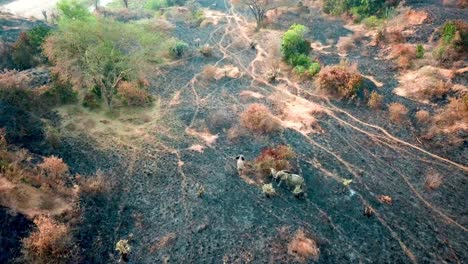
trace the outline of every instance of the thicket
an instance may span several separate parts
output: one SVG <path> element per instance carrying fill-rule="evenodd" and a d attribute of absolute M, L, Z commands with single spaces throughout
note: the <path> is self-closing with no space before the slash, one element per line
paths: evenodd
<path fill-rule="evenodd" d="M 281 43 L 281 50 L 284 60 L 290 65 L 294 67 L 293 69 L 295 73 L 302 75 L 302 74 L 306 74 L 310 76 L 316 75 L 320 70 L 320 64 L 317 62 L 312 60 L 308 55 L 310 51 L 310 42 L 305 39 L 305 35 L 308 29 L 304 26 L 299 24 L 293 24 L 289 29 L 283 36 Z"/>
<path fill-rule="evenodd" d="M 59 9 L 63 15 L 59 20 L 58 27 L 47 39 L 43 46 L 45 55 L 55 65 L 53 73 L 57 75 L 60 81 L 71 83 L 84 100 L 83 105 L 99 106 L 102 101 L 106 103 L 109 110 L 113 110 L 115 95 L 119 94 L 119 85 L 123 82 L 135 83 L 135 87 L 146 88 L 139 85 L 146 83 L 141 81 L 145 68 L 149 68 L 150 64 L 161 62 L 168 49 L 169 40 L 163 34 L 153 31 L 147 31 L 145 26 L 128 23 L 121 23 L 111 19 L 93 17 L 87 9 L 78 6 L 76 1 L 60 1 Z"/>
<path fill-rule="evenodd" d="M 392 7 L 396 6 L 400 1 L 398 0 L 333 0 L 323 0 L 323 12 L 331 15 L 338 16 L 344 14 L 348 14 L 353 16 L 354 20 L 358 22 L 366 18 L 373 16 L 375 16 L 368 21 L 370 25 L 374 24 L 378 22 L 378 18 L 384 18 L 389 17 L 392 12 Z"/>
<path fill-rule="evenodd" d="M 440 31 L 440 38 L 438 46 L 435 51 L 435 56 L 440 62 L 445 64 L 449 64 L 461 58 L 460 54 L 461 55 L 466 53 L 468 49 L 468 23 L 464 21 L 460 20 L 454 21 L 449 21 L 445 23 L 442 27 Z"/>

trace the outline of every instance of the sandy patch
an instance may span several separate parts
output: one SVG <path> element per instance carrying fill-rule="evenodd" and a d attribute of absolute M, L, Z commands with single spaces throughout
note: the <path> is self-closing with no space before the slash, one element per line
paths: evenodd
<path fill-rule="evenodd" d="M 265 97 L 261 94 L 253 91 L 247 90 L 245 90 L 241 92 L 240 91 L 239 95 L 244 98 L 248 98 L 261 99 Z"/>
<path fill-rule="evenodd" d="M 198 138 L 203 140 L 207 146 L 212 146 L 216 141 L 218 137 L 218 134 L 214 135 L 206 131 L 204 132 L 199 132 L 193 129 L 189 128 L 185 130 L 187 134 Z"/>
<path fill-rule="evenodd" d="M 189 150 L 197 152 L 202 153 L 204 152 L 205 146 L 199 145 L 200 144 L 197 144 L 193 145 L 187 149 Z"/>
<path fill-rule="evenodd" d="M 307 100 L 303 98 L 295 96 L 291 94 L 284 88 L 284 90 L 270 97 L 274 102 L 280 106 L 281 115 L 279 116 L 280 122 L 283 127 L 292 129 L 300 132 L 304 134 L 322 132 L 322 130 L 317 123 L 316 117 L 315 116 L 324 114 L 328 111 L 321 106 L 313 102 Z"/>

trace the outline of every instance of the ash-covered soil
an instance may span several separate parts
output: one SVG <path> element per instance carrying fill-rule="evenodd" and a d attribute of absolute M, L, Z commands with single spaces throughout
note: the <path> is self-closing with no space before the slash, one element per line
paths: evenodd
<path fill-rule="evenodd" d="M 388 113 L 367 108 L 364 103 L 329 101 L 314 92 L 312 83 L 298 84 L 285 78 L 273 84 L 267 84 L 251 62 L 261 59 L 262 41 L 256 51 L 250 48 L 248 39 L 243 35 L 245 18 L 223 1 L 211 2 L 205 0 L 204 5 L 225 18 L 217 24 L 204 27 L 193 27 L 177 22 L 173 34 L 190 44 L 193 53 L 179 61 L 163 67 L 152 79 L 152 91 L 157 99 L 160 122 L 138 123 L 138 128 L 144 130 L 144 136 L 126 141 L 82 136 L 65 139 L 61 148 L 57 150 L 75 172 L 86 174 L 100 168 L 108 175 L 113 187 L 111 192 L 89 197 L 81 201 L 85 217 L 76 232 L 87 263 L 112 263 L 119 260 L 114 247 L 118 240 L 130 237 L 131 250 L 130 263 L 294 263 L 299 261 L 287 253 L 287 246 L 296 230 L 302 229 L 318 243 L 320 250 L 319 263 L 463 263 L 468 260 L 467 180 L 468 151 L 466 147 L 449 151 L 430 149 L 418 142 L 414 129 L 408 124 L 398 126 L 388 121 Z M 272 105 L 268 97 L 279 90 L 288 91 L 295 96 L 312 101 L 331 113 L 317 118 L 322 132 L 304 133 L 291 129 L 261 137 L 247 135 L 236 140 L 228 139 L 227 130 L 239 124 L 238 116 L 249 103 L 258 102 Z M 305 199 L 297 199 L 286 189 L 278 188 L 279 195 L 268 200 L 261 192 L 261 188 L 247 183 L 236 174 L 234 157 L 242 153 L 250 162 L 266 147 L 273 147 L 282 144 L 291 146 L 297 154 L 294 171 L 304 176 L 307 188 Z M 378 89 L 385 97 L 385 102 L 403 102 L 410 110 L 410 114 L 425 106 L 396 96 L 391 92 L 397 85 L 395 67 L 389 62 L 377 59 L 377 51 L 370 48 L 359 47 L 348 55 L 350 61 L 358 63 L 360 71 L 384 84 L 378 88 L 367 80 L 368 89 Z M 307 23 L 290 17 L 282 30 L 294 22 L 303 23 L 311 28 L 309 38 L 326 44 L 328 39 L 338 42 L 339 37 L 349 34 L 342 21 L 323 17 L 319 12 L 313 10 L 314 14 Z M 237 67 L 243 75 L 239 78 L 224 78 L 202 82 L 199 76 L 205 66 L 210 64 L 220 67 L 230 65 Z M 424 188 L 425 174 L 429 169 L 444 176 L 443 184 L 434 192 Z M 334 46 L 317 55 L 326 65 L 339 62 L 338 52 Z M 196 53 L 196 38 L 214 47 L 214 55 L 208 59 Z M 245 90 L 254 91 L 262 95 L 261 99 L 243 98 L 238 94 Z M 217 137 L 212 143 L 189 131 L 204 132 Z M 393 197 L 393 205 L 382 204 L 378 199 L 381 194 Z M 367 205 L 374 207 L 375 215 L 369 218 L 363 215 L 363 208 Z M 215 114 L 221 115 L 225 121 L 220 125 L 213 124 L 211 117 Z M 201 144 L 204 148 L 202 153 L 189 148 Z M 343 179 L 353 179 L 349 187 L 342 186 Z M 198 198 L 198 186 L 203 186 L 205 194 Z M 451 12 L 450 7 L 433 12 Z M 359 54 L 362 49 L 367 49 L 367 55 Z M 241 45 L 231 45 L 240 38 Z M 105 150 L 97 148 L 108 142 Z"/>

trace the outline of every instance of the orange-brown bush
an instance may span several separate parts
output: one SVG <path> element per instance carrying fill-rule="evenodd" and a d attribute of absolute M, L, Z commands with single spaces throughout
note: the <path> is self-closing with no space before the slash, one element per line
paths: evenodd
<path fill-rule="evenodd" d="M 149 92 L 143 87 L 142 87 L 135 83 L 124 81 L 123 81 L 118 85 L 117 89 L 118 93 L 122 98 L 124 103 L 128 106 L 144 106 L 152 102 L 152 98 Z"/>
<path fill-rule="evenodd" d="M 254 169 L 258 177 L 262 179 L 270 175 L 270 169 L 273 168 L 278 171 L 281 170 L 288 170 L 292 168 L 290 160 L 294 158 L 296 154 L 289 146 L 281 145 L 275 148 L 267 148 L 263 150 L 260 154 L 255 160 L 254 165 Z"/>
<path fill-rule="evenodd" d="M 416 112 L 415 116 L 418 122 L 422 124 L 424 124 L 428 122 L 430 118 L 430 115 L 428 111 L 422 110 L 420 110 Z"/>
<path fill-rule="evenodd" d="M 63 185 L 66 181 L 66 175 L 68 171 L 68 167 L 66 163 L 64 163 L 62 159 L 55 156 L 49 156 L 51 157 L 44 158 L 43 163 L 39 164 L 39 168 L 41 168 L 43 172 L 47 175 L 49 180 L 50 180 L 55 184 L 59 185 Z"/>
<path fill-rule="evenodd" d="M 13 71 L 7 71 L 0 74 L 0 100 L 5 101 L 16 106 L 20 107 L 24 109 L 30 109 L 31 105 L 33 104 L 34 100 L 33 92 L 27 88 L 26 84 L 30 81 L 28 77 L 21 72 Z"/>
<path fill-rule="evenodd" d="M 400 103 L 391 103 L 389 106 L 389 108 L 390 120 L 396 123 L 400 123 L 404 121 L 408 112 L 407 108 L 402 104 Z"/>
<path fill-rule="evenodd" d="M 68 226 L 57 222 L 49 217 L 45 216 L 40 216 L 34 219 L 37 230 L 31 233 L 29 237 L 25 238 L 23 242 L 24 255 L 25 259 L 31 263 L 45 264 L 64 263 L 77 263 L 75 247 L 74 245 L 72 236 Z"/>
<path fill-rule="evenodd" d="M 381 95 L 374 91 L 373 90 L 369 98 L 368 102 L 368 106 L 373 109 L 380 109 L 382 108 L 383 98 L 384 98 L 383 95 Z"/>
<path fill-rule="evenodd" d="M 100 171 L 97 171 L 94 176 L 84 177 L 78 174 L 77 178 L 79 181 L 80 190 L 81 194 L 96 194 L 106 192 L 110 190 L 111 186 L 111 184 L 107 181 L 106 180 L 104 173 Z"/>
<path fill-rule="evenodd" d="M 240 115 L 242 127 L 243 126 L 253 132 L 259 134 L 266 134 L 274 132 L 280 130 L 280 125 L 278 121 L 274 117 L 270 111 L 269 108 L 262 104 L 255 103 L 248 106 L 246 110 Z"/>
<path fill-rule="evenodd" d="M 203 68 L 201 76 L 204 80 L 210 80 L 215 78 L 217 71 L 217 67 L 213 65 L 207 65 Z"/>
<path fill-rule="evenodd" d="M 341 98 L 349 98 L 355 96 L 362 86 L 363 78 L 357 69 L 357 65 L 353 65 L 345 62 L 340 63 L 340 64 L 332 66 L 327 66 L 321 70 L 316 81 L 318 88 L 333 96 L 337 96 Z"/>
<path fill-rule="evenodd" d="M 463 97 L 459 98 L 451 98 L 449 103 L 442 110 L 442 111 L 434 116 L 431 129 L 426 137 L 430 138 L 435 135 L 440 134 L 444 134 L 449 136 L 448 143 L 458 143 L 463 144 L 464 138 L 458 134 L 462 131 L 467 131 L 468 123 L 468 94 Z"/>
<path fill-rule="evenodd" d="M 424 187 L 429 190 L 434 190 L 438 188 L 439 188 L 442 183 L 443 178 L 440 174 L 435 171 L 431 170 L 430 170 L 426 173 Z"/>
<path fill-rule="evenodd" d="M 312 239 L 307 237 L 303 230 L 298 230 L 293 238 L 288 245 L 288 253 L 298 258 L 301 262 L 305 262 L 309 259 L 318 260 L 320 254 L 320 250 L 316 242 Z"/>
<path fill-rule="evenodd" d="M 410 67 L 412 63 L 413 60 L 416 59 L 416 48 L 413 44 L 397 44 L 392 47 L 392 51 L 391 52 L 390 57 L 395 60 L 399 68 L 406 69 Z"/>

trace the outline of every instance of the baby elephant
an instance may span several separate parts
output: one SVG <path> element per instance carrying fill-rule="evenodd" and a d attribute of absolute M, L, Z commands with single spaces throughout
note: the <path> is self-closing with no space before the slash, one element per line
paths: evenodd
<path fill-rule="evenodd" d="M 294 188 L 292 192 L 297 197 L 303 194 L 305 185 L 304 178 L 299 175 L 289 173 L 285 170 L 277 171 L 273 168 L 271 168 L 271 174 L 272 176 L 275 180 L 279 178 L 280 180 L 278 187 L 280 186 L 283 181 L 285 181 L 287 185 L 291 188 Z"/>
<path fill-rule="evenodd" d="M 245 167 L 245 159 L 243 155 L 240 155 L 236 157 L 237 163 L 237 171 L 239 175 L 240 176 L 241 176 L 243 171 Z"/>

